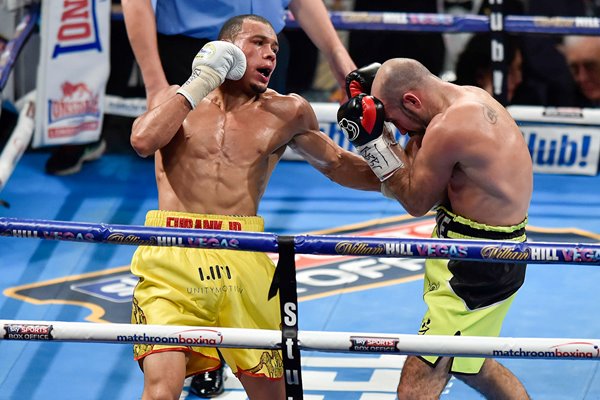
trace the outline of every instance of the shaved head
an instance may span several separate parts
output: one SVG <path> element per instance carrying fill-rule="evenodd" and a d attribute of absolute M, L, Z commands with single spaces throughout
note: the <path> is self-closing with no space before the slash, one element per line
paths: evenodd
<path fill-rule="evenodd" d="M 414 59 L 402 58 L 395 58 L 387 61 L 380 67 L 373 82 L 371 94 L 382 101 L 385 108 L 386 120 L 391 121 L 402 132 L 424 133 L 431 117 L 419 114 L 423 108 L 422 101 L 434 79 L 439 79 L 423 65 Z M 408 102 L 417 105 L 417 108 L 407 106 Z"/>
<path fill-rule="evenodd" d="M 372 88 L 372 94 L 379 99 L 389 101 L 395 97 L 400 101 L 402 95 L 408 91 L 418 88 L 422 88 L 428 78 L 433 76 L 426 67 L 416 60 L 404 58 L 395 58 L 384 62 L 378 72 L 374 80 Z"/>

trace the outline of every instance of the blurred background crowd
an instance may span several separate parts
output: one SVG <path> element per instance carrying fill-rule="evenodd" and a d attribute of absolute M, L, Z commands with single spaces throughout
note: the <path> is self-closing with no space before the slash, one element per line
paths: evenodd
<path fill-rule="evenodd" d="M 505 55 L 509 66 L 507 80 L 507 96 L 509 104 L 575 107 L 596 107 L 600 102 L 600 37 L 521 34 L 505 36 Z M 414 32 L 353 30 L 337 32 L 357 67 L 395 57 L 408 57 L 417 59 L 442 79 L 465 85 L 475 85 L 491 91 L 492 75 L 489 33 L 418 33 Z M 343 93 L 328 64 L 326 55 L 321 52 L 303 29 L 285 27 L 279 34 L 281 49 L 278 59 L 278 67 L 283 76 L 273 77 L 271 86 L 282 93 L 299 93 L 312 102 L 332 101 L 337 103 L 343 99 Z M 113 16 L 111 24 L 111 71 L 106 90 L 108 94 L 124 97 L 144 98 L 146 94 L 141 72 L 134 56 L 122 14 L 121 1 L 113 0 Z M 375 11 L 485 15 L 491 11 L 488 0 L 323 0 L 327 9 L 333 11 Z M 3 93 L 5 101 L 0 128 L 0 139 L 4 142 L 16 123 L 17 114 L 7 100 L 19 98 L 35 88 L 36 55 L 39 38 L 34 34 L 17 62 L 12 83 Z M 599 0 L 506 0 L 503 5 L 505 15 L 582 16 L 600 16 Z M 133 118 L 107 115 L 104 120 L 102 148 L 97 151 L 131 152 L 128 137 Z M 72 172 L 65 165 L 47 166 L 46 172 L 59 175 Z M 10 37 L 14 25 L 5 23 L 0 14 L 0 36 Z M 70 163 L 84 156 L 82 150 L 73 155 L 60 154 L 62 158 L 71 157 Z M 173 63 L 184 64 L 179 60 L 173 57 Z M 0 46 L 7 41 L 0 38 Z M 168 65 L 162 65 L 167 72 Z"/>
<path fill-rule="evenodd" d="M 215 39 L 211 35 L 191 37 L 185 34 L 187 28 L 194 29 L 192 19 L 202 17 L 202 13 L 191 15 L 188 21 L 180 21 L 167 10 L 169 1 L 161 1 L 164 20 L 158 19 L 156 30 L 149 30 L 155 16 L 148 7 L 151 0 L 112 0 L 112 16 L 110 30 L 110 73 L 106 89 L 107 94 L 127 98 L 149 98 L 156 93 L 155 89 L 167 83 L 182 84 L 189 74 L 192 58 L 205 42 Z M 600 36 L 564 36 L 535 34 L 504 36 L 504 54 L 507 65 L 506 105 L 530 105 L 552 107 L 581 107 L 594 108 L 600 106 Z M 492 59 L 489 33 L 445 33 L 366 30 L 336 31 L 353 64 L 359 67 L 397 57 L 415 58 L 440 78 L 457 84 L 478 86 L 492 92 Z M 276 74 L 272 76 L 270 86 L 281 93 L 298 93 L 311 102 L 342 102 L 346 96 L 340 85 L 340 71 L 332 71 L 332 53 L 326 24 L 315 19 L 315 0 L 259 0 L 275 8 L 287 3 L 302 28 L 276 27 L 280 46 Z M 77 173 L 84 162 L 99 158 L 106 152 L 135 154 L 129 142 L 131 128 L 134 118 L 108 114 L 104 116 L 101 139 L 91 144 L 60 146 L 29 151 L 51 152 L 44 170 L 50 175 L 65 175 Z M 490 15 L 489 0 L 322 0 L 327 10 L 334 11 L 420 13 L 463 15 Z M 40 37 L 38 32 L 34 32 L 18 59 L 11 79 L 2 93 L 2 112 L 0 116 L 0 152 L 17 124 L 18 112 L 14 102 L 36 88 L 36 76 L 39 60 Z M 504 15 L 554 16 L 573 17 L 579 16 L 600 17 L 600 0 L 503 0 Z M 0 2 L 0 53 L 16 29 L 14 16 L 4 12 Z M 203 393 L 203 384 L 216 393 L 222 390 L 220 371 L 214 371 L 220 375 L 202 376 L 197 385 L 197 394 Z M 157 36 L 159 57 L 148 50 Z M 184 7 L 192 7 L 194 0 L 178 0 Z M 348 67 L 348 60 L 338 60 L 341 67 Z M 202 10 L 210 19 L 210 13 L 224 10 Z M 124 8 L 125 2 L 129 4 L 129 15 Z M 142 66 L 137 60 L 145 60 Z"/>

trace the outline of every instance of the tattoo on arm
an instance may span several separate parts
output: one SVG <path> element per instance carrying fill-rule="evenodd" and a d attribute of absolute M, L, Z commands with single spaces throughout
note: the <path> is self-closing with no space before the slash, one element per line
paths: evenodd
<path fill-rule="evenodd" d="M 496 111 L 488 105 L 487 104 L 483 104 L 484 110 L 484 115 L 487 120 L 492 124 L 495 124 L 497 121 L 498 115 Z"/>

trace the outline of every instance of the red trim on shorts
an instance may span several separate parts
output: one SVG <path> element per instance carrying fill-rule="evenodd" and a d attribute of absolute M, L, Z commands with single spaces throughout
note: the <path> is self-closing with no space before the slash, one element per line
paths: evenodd
<path fill-rule="evenodd" d="M 236 366 L 237 371 L 238 372 L 234 374 L 238 377 L 238 380 L 241 374 L 248 376 L 259 378 L 265 378 L 271 381 L 275 381 L 279 380 L 283 378 L 283 376 L 278 378 L 273 378 L 269 377 L 262 373 L 260 374 L 254 374 L 242 369 L 238 366 Z"/>
<path fill-rule="evenodd" d="M 213 368 L 209 368 L 196 371 L 190 374 L 186 374 L 186 378 L 197 375 L 202 373 L 214 371 L 220 369 L 222 363 L 220 359 L 212 357 L 206 355 L 195 351 L 188 347 L 173 347 L 169 348 L 165 348 L 154 350 L 148 351 L 143 355 L 138 357 L 134 357 L 134 361 L 138 361 L 140 367 L 143 371 L 141 360 L 142 360 L 149 355 L 154 354 L 165 352 L 179 351 L 181 352 L 194 354 L 200 357 L 210 360 L 215 360 L 219 362 L 219 364 Z"/>
<path fill-rule="evenodd" d="M 187 347 L 174 347 L 170 348 L 165 348 L 154 350 L 149 351 L 140 356 L 134 357 L 134 360 L 138 361 L 141 360 L 147 356 L 151 354 L 166 352 L 171 351 L 191 352 L 192 350 Z"/>

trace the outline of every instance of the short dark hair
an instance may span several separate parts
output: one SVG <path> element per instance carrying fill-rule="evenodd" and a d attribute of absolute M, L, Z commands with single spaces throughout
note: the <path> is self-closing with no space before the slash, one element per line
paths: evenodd
<path fill-rule="evenodd" d="M 234 16 L 226 21 L 223 25 L 219 33 L 218 38 L 220 40 L 229 40 L 233 41 L 240 32 L 242 28 L 242 25 L 245 20 L 251 20 L 260 22 L 269 26 L 274 30 L 273 26 L 268 20 L 261 16 L 253 14 L 244 14 L 242 15 Z"/>

